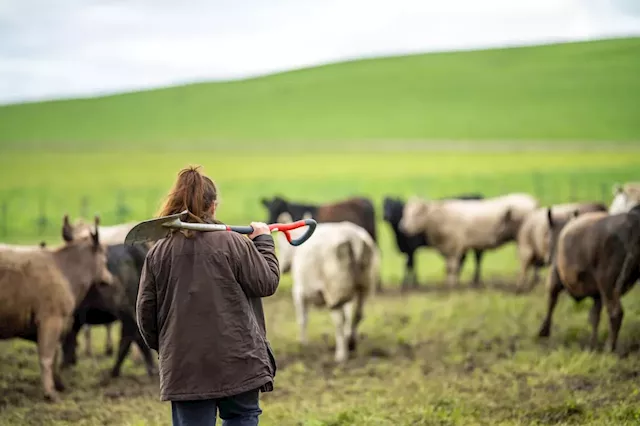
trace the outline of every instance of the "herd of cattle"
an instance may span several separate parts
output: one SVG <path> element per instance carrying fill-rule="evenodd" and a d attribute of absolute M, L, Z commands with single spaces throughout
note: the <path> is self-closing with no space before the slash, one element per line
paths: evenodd
<path fill-rule="evenodd" d="M 559 294 L 565 289 L 576 301 L 591 297 L 594 303 L 589 316 L 593 330 L 591 345 L 597 344 L 597 330 L 603 303 L 610 318 L 609 348 L 614 351 L 623 315 L 620 299 L 640 277 L 640 182 L 616 186 L 611 206 L 595 202 L 572 203 L 543 207 L 529 194 L 511 194 L 490 199 L 474 193 L 440 200 L 384 198 L 383 217 L 395 234 L 398 250 L 407 257 L 402 289 L 418 286 L 414 254 L 422 247 L 430 247 L 442 255 L 446 263 L 447 281 L 450 286 L 458 285 L 460 271 L 469 250 L 475 254 L 475 271 L 471 285 L 480 286 L 483 253 L 512 242 L 517 244 L 521 265 L 517 286 L 520 291 L 530 291 L 539 280 L 539 269 L 550 265 L 547 313 L 539 333 L 543 337 L 550 334 L 552 316 Z M 84 326 L 87 355 L 91 349 L 90 325 L 107 326 L 107 353 L 113 352 L 112 325 L 121 322 L 121 332 L 116 359 L 110 375 L 117 377 L 133 342 L 139 348 L 150 376 L 157 374 L 152 355 L 142 338 L 136 323 L 135 306 L 141 269 L 150 245 L 124 245 L 124 238 L 135 222 L 112 226 L 90 225 L 81 221 L 72 224 L 65 215 L 62 228 L 63 243 L 59 247 L 0 245 L 0 339 L 23 338 L 37 343 L 43 389 L 46 399 L 58 400 L 58 392 L 64 389 L 59 370 L 75 365 L 77 335 Z M 298 204 L 278 197 L 260 200 L 269 213 L 268 223 L 293 221 L 310 217 L 319 222 L 316 231 L 308 241 L 299 247 L 290 246 L 278 233 L 278 254 L 282 273 L 291 273 L 293 283 L 292 294 L 300 332 L 299 339 L 305 343 L 308 306 L 312 305 L 329 309 L 335 326 L 335 360 L 343 362 L 356 347 L 357 327 L 363 317 L 363 307 L 369 293 L 382 290 L 381 255 L 378 245 L 375 204 L 365 198 L 353 198 L 325 205 Z"/>

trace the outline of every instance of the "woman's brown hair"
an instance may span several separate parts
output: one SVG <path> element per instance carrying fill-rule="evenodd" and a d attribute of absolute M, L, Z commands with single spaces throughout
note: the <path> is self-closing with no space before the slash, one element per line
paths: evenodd
<path fill-rule="evenodd" d="M 180 213 L 186 210 L 188 211 L 188 217 L 183 221 L 192 222 L 213 222 L 211 206 L 217 205 L 217 189 L 215 183 L 209 178 L 200 172 L 200 166 L 191 166 L 181 170 L 178 174 L 177 178 L 162 207 L 157 216 L 166 216 Z M 190 232 L 184 232 L 185 235 L 190 236 Z"/>

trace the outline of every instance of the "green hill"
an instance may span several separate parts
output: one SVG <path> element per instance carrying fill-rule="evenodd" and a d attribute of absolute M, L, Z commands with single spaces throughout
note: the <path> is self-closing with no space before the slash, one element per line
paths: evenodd
<path fill-rule="evenodd" d="M 157 147 L 170 145 L 219 147 L 232 146 L 241 141 L 263 144 L 267 141 L 321 141 L 330 145 L 352 141 L 410 140 L 539 141 L 614 141 L 625 142 L 640 141 L 640 38 L 631 38 L 533 47 L 407 56 L 347 62 L 233 82 L 197 84 L 104 97 L 14 105 L 0 107 L 0 143 L 5 148 L 61 147 L 78 148 L 103 147 L 106 141 L 120 147 L 148 145 Z"/>

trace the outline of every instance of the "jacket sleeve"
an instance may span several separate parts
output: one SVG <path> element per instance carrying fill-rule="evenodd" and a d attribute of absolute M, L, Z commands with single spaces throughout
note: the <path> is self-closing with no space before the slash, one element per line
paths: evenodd
<path fill-rule="evenodd" d="M 245 293 L 249 297 L 265 297 L 273 295 L 276 291 L 279 283 L 280 275 L 279 263 L 275 253 L 275 244 L 273 238 L 269 235 L 260 235 L 252 241 L 243 236 L 239 236 L 241 243 L 239 249 L 240 253 L 236 257 L 236 278 L 242 287 Z"/>
<path fill-rule="evenodd" d="M 141 274 L 139 288 L 136 305 L 136 319 L 138 327 L 143 338 L 148 347 L 156 351 L 159 350 L 157 323 L 157 298 L 155 277 L 149 266 L 148 257 L 144 262 Z"/>

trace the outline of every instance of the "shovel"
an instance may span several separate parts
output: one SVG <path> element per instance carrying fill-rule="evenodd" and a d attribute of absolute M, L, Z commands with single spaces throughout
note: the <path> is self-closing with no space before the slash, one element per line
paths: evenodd
<path fill-rule="evenodd" d="M 138 243 L 152 242 L 158 240 L 167 236 L 171 229 L 184 229 L 207 232 L 216 231 L 231 231 L 243 234 L 251 234 L 254 229 L 250 226 L 232 226 L 221 224 L 193 223 L 181 221 L 181 218 L 186 216 L 189 211 L 186 210 L 180 213 L 172 215 L 144 221 L 138 224 L 131 229 L 126 236 L 124 244 L 131 245 Z M 284 232 L 288 242 L 294 246 L 298 246 L 308 240 L 314 232 L 317 224 L 315 220 L 311 219 L 305 219 L 289 223 L 277 223 L 268 225 L 270 231 L 275 232 L 279 231 Z M 307 231 L 299 238 L 293 239 L 288 231 L 299 228 L 304 226 L 308 226 Z"/>

